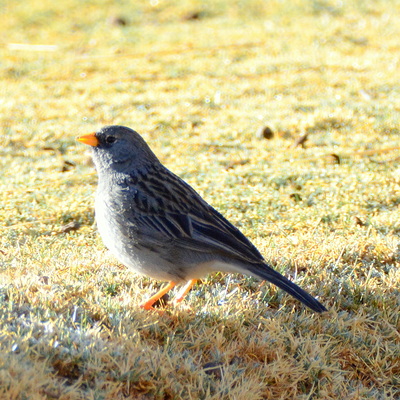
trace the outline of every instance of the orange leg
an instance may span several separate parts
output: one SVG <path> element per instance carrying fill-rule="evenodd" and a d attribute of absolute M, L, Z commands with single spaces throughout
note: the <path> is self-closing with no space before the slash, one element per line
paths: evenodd
<path fill-rule="evenodd" d="M 193 280 L 189 280 L 185 286 L 183 287 L 174 300 L 174 304 L 180 303 L 193 286 L 197 281 L 197 279 L 191 279 Z"/>
<path fill-rule="evenodd" d="M 148 310 L 152 309 L 153 304 L 163 296 L 176 285 L 173 281 L 169 282 L 167 286 L 166 286 L 154 295 L 144 303 L 143 304 L 142 303 L 140 307 L 146 309 L 144 310 Z"/>

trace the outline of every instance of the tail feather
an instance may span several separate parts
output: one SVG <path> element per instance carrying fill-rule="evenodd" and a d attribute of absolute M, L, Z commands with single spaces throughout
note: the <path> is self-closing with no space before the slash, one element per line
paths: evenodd
<path fill-rule="evenodd" d="M 251 274 L 264 280 L 266 280 L 272 283 L 288 293 L 311 309 L 316 312 L 323 312 L 327 310 L 321 303 L 308 293 L 297 285 L 276 271 L 266 264 L 258 264 L 248 268 L 248 270 Z"/>

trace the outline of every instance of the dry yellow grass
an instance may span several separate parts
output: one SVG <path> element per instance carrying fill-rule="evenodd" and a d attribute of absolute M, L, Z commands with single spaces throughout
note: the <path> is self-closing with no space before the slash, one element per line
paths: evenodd
<path fill-rule="evenodd" d="M 359 399 L 393 399 L 400 398 L 400 275 L 399 211 L 400 197 L 399 139 L 400 1 L 255 1 L 113 2 L 109 0 L 52 2 L 31 0 L 1 4 L 0 99 L 1 142 L 0 155 L 0 399 Z M 271 263 L 317 297 L 331 310 L 325 315 L 314 315 L 275 287 L 242 276 L 215 274 L 193 289 L 182 308 L 166 308 L 163 313 L 141 311 L 137 305 L 158 287 L 160 283 L 132 274 L 110 257 L 95 232 L 92 201 L 97 180 L 84 148 L 74 137 L 107 124 L 124 124 L 140 131 L 164 163 L 190 183 L 211 203 L 248 235 Z M 276 135 L 270 140 L 257 138 L 256 132 L 268 125 Z M 81 228 L 65 233 L 61 227 L 74 220 Z M 301 147 L 292 144 L 305 133 L 308 139 Z"/>

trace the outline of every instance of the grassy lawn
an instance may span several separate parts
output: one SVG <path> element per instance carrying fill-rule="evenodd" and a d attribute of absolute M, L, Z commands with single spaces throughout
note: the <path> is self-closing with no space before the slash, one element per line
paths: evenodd
<path fill-rule="evenodd" d="M 400 399 L 400 154 L 400 2 L 396 0 L 343 1 L 325 0 L 112 1 L 108 0 L 6 1 L 1 4 L 0 75 L 0 400 L 51 399 L 208 399 Z M 137 306 L 164 284 L 132 273 L 108 254 L 96 232 L 93 212 L 96 177 L 87 149 L 74 138 L 109 124 L 123 124 L 140 132 L 164 164 L 192 185 L 208 201 L 246 234 L 274 267 L 314 295 L 330 310 L 318 316 L 272 285 L 239 275 L 212 274 L 195 287 L 181 306 L 147 312 Z M 274 135 L 269 140 L 259 133 L 267 127 Z"/>

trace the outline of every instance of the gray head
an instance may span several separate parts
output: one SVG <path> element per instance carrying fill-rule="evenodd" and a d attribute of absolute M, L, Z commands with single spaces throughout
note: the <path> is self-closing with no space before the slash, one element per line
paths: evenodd
<path fill-rule="evenodd" d="M 137 132 L 127 127 L 114 125 L 112 126 L 106 126 L 97 132 L 78 137 L 77 140 L 92 146 L 93 152 L 93 159 L 99 174 L 104 171 L 127 172 L 150 165 L 155 163 L 159 163 L 158 159 L 144 140 Z"/>

